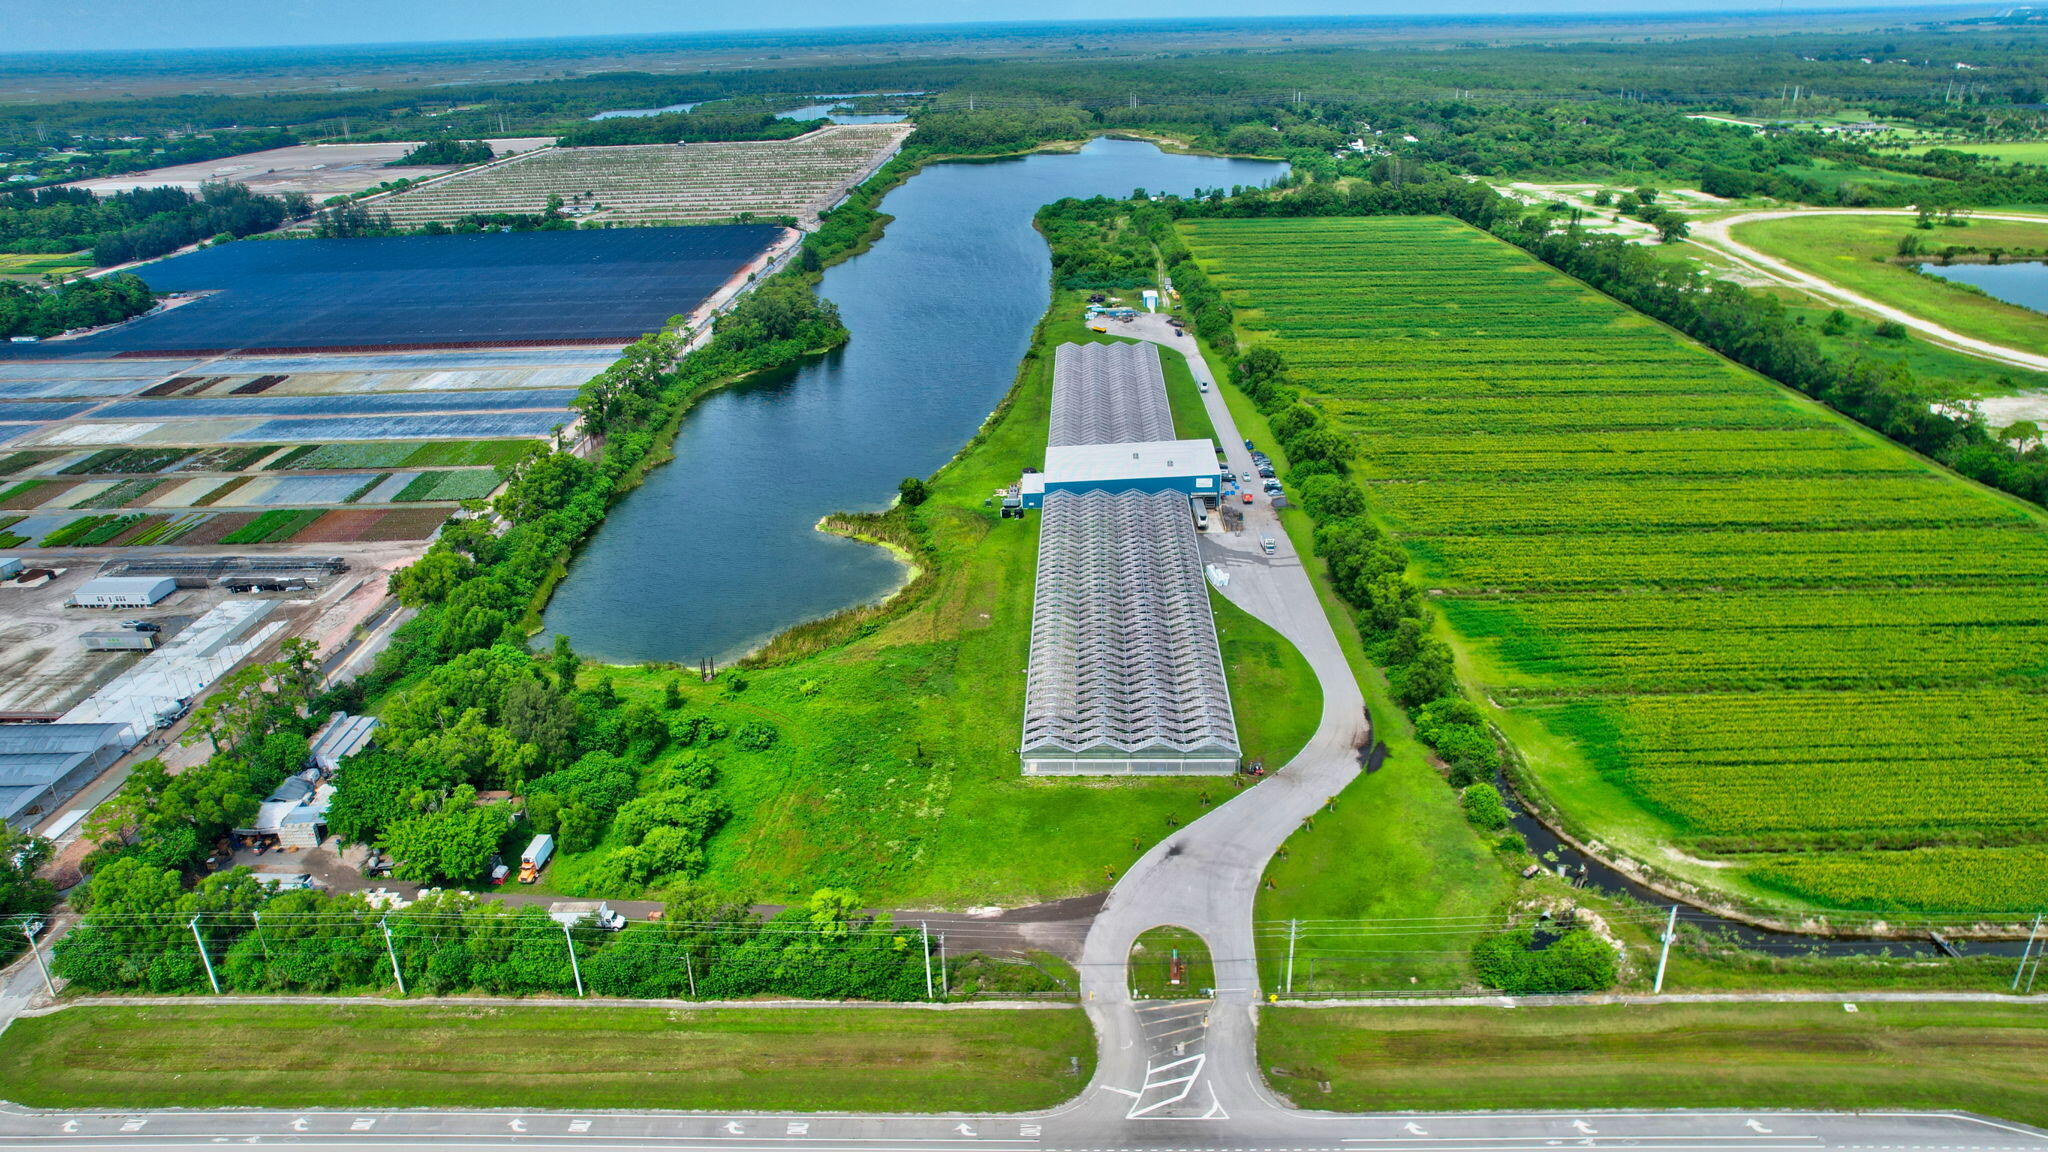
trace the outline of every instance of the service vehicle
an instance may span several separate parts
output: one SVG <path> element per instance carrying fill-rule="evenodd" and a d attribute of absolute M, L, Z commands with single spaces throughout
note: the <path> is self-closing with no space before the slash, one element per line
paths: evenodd
<path fill-rule="evenodd" d="M 551 857 L 555 847 L 554 836 L 547 834 L 539 834 L 532 840 L 522 856 L 519 874 L 519 882 L 529 884 L 537 882 L 541 872 Z"/>
<path fill-rule="evenodd" d="M 1271 536 L 1267 535 L 1261 537 L 1261 547 L 1264 553 L 1269 556 L 1276 554 L 1277 546 L 1277 541 Z"/>

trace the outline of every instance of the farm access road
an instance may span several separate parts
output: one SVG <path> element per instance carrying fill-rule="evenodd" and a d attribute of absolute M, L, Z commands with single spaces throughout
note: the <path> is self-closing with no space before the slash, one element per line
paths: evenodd
<path fill-rule="evenodd" d="M 228 1143 L 288 1143 L 300 1149 L 435 1148 L 715 1148 L 737 1152 L 916 1150 L 920 1152 L 1106 1152 L 1129 1149 L 1217 1152 L 1546 1152 L 1567 1147 L 1665 1152 L 1870 1152 L 2048 1152 L 2048 1132 L 1954 1113 L 1795 1114 L 1706 1111 L 1340 1115 L 1292 1108 L 1267 1089 L 1258 1066 L 1255 1028 L 1260 992 L 1251 916 L 1257 886 L 1270 856 L 1291 832 L 1357 775 L 1370 732 L 1361 694 L 1305 569 L 1268 503 L 1248 506 L 1241 534 L 1205 534 L 1203 558 L 1230 574 L 1226 595 L 1294 642 L 1317 674 L 1324 695 L 1321 724 L 1303 751 L 1274 776 L 1240 793 L 1154 848 L 1119 879 L 1083 943 L 1080 970 L 1085 1008 L 1098 1031 L 1096 1076 L 1077 1099 L 1061 1107 L 1033 1114 L 916 1116 L 672 1113 L 522 1113 L 502 1110 L 45 1112 L 0 1108 L 0 1149 L 53 1147 L 176 1148 Z M 1215 959 L 1217 989 L 1201 999 L 1133 1002 L 1125 974 L 1130 946 L 1143 930 L 1169 923 L 1202 935 Z M 1233 471 L 1251 468 L 1241 437 L 1207 366 L 1196 354 L 1189 361 Z M 1157 317 L 1145 317 L 1118 332 L 1193 351 Z M 1258 544 L 1266 534 L 1277 542 L 1271 557 Z"/>
<path fill-rule="evenodd" d="M 1711 219 L 1693 219 L 1689 240 L 1732 260 L 1775 283 L 1833 303 L 1845 304 L 1916 331 L 1934 343 L 1996 362 L 2036 371 L 2048 371 L 2048 356 L 1970 337 L 1904 310 L 1889 306 L 1817 275 L 1811 274 L 1733 239 L 1733 226 L 1756 221 L 1824 215 L 1913 216 L 1912 211 L 1895 209 L 1802 209 L 1751 212 Z M 2048 224 L 2048 216 L 1984 212 L 1972 215 L 1978 219 Z"/>

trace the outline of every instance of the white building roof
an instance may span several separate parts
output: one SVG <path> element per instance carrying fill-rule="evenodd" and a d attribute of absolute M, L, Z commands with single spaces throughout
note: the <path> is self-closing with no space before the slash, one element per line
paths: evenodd
<path fill-rule="evenodd" d="M 77 589 L 75 597 L 114 596 L 152 599 L 167 595 L 176 588 L 176 579 L 164 577 L 102 576 L 88 580 Z"/>
<path fill-rule="evenodd" d="M 1048 486 L 1124 482 L 1148 479 L 1214 477 L 1220 473 L 1214 441 L 1204 439 L 1048 447 L 1044 481 Z"/>

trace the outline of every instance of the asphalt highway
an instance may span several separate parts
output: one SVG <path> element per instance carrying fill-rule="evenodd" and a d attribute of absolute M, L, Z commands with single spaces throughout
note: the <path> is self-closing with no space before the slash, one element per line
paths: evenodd
<path fill-rule="evenodd" d="M 1584 1148 L 1654 1152 L 2043 1152 L 2048 1134 L 1962 1114 L 1650 1113 L 1339 1115 L 1278 1110 L 1249 1116 L 1127 1121 L 1105 1116 L 1086 1097 L 1065 1108 L 1040 1114 L 997 1116 L 864 1117 L 847 1115 L 511 1112 L 507 1111 L 217 1111 L 45 1114 L 0 1111 L 0 1148 L 104 1147 L 132 1150 L 232 1144 L 310 1149 L 681 1149 L 706 1148 L 734 1152 L 873 1152 L 884 1149 L 949 1152 L 1538 1152 Z"/>

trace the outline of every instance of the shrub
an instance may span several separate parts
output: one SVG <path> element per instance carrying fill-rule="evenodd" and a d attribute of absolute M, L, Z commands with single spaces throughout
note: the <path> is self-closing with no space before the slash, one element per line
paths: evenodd
<path fill-rule="evenodd" d="M 1467 820 L 1476 827 L 1485 831 L 1499 831 L 1509 826 L 1511 814 L 1497 790 L 1492 784 L 1483 781 L 1471 784 L 1465 788 L 1461 800 L 1462 807 Z"/>
<path fill-rule="evenodd" d="M 1538 948 L 1532 928 L 1487 936 L 1473 948 L 1473 967 L 1486 986 L 1513 993 L 1546 993 L 1601 990 L 1613 986 L 1617 966 L 1615 950 L 1589 930 L 1574 929 Z"/>

